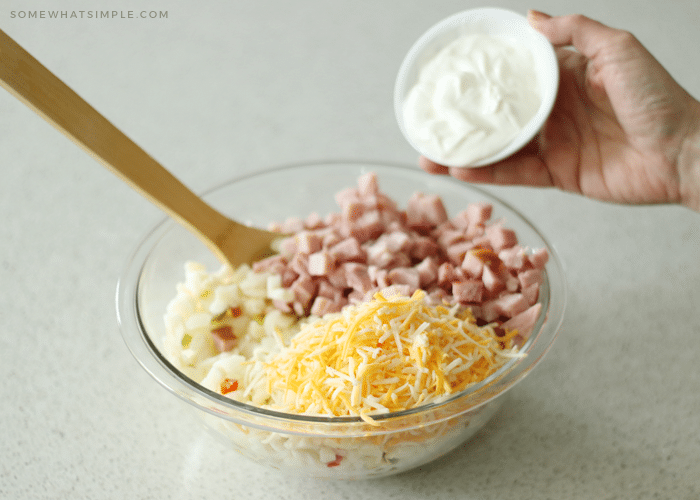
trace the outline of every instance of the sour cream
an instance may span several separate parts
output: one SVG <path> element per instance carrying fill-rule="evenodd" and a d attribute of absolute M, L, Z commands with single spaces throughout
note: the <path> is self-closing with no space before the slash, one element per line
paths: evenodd
<path fill-rule="evenodd" d="M 529 50 L 503 37 L 483 34 L 467 34 L 461 36 L 442 49 L 420 69 L 417 83 L 408 93 L 403 106 L 404 127 L 415 143 L 422 146 L 429 157 L 439 159 L 452 166 L 467 166 L 498 153 L 514 139 L 518 133 L 538 111 L 541 100 L 533 56 Z"/>

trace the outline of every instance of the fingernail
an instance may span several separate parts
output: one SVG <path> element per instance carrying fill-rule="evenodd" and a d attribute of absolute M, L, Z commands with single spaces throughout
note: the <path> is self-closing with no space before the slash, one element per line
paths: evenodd
<path fill-rule="evenodd" d="M 528 21 L 532 27 L 536 28 L 544 21 L 551 19 L 551 16 L 542 12 L 535 10 L 529 10 L 527 13 L 527 17 Z"/>

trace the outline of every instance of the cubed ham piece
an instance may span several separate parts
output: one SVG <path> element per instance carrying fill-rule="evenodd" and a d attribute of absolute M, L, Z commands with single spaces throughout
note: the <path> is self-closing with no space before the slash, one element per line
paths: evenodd
<path fill-rule="evenodd" d="M 419 275 L 420 281 L 420 287 L 424 289 L 428 288 L 436 282 L 438 277 L 438 267 L 435 260 L 431 257 L 426 257 L 419 263 L 414 266 Z"/>
<path fill-rule="evenodd" d="M 542 285 L 544 278 L 540 269 L 529 269 L 521 272 L 517 275 L 521 288 L 526 288 L 532 285 Z"/>
<path fill-rule="evenodd" d="M 528 255 L 528 260 L 532 267 L 536 269 L 543 269 L 548 261 L 549 255 L 546 248 L 542 248 L 535 251 Z"/>
<path fill-rule="evenodd" d="M 470 303 L 477 303 L 482 300 L 484 292 L 484 284 L 478 280 L 471 279 L 467 280 L 454 282 L 452 285 L 452 294 L 455 300 L 463 304 Z"/>
<path fill-rule="evenodd" d="M 362 243 L 378 238 L 384 232 L 384 226 L 381 219 L 379 211 L 373 210 L 364 213 L 357 219 L 353 221 L 347 221 L 343 229 L 346 236 L 355 238 Z"/>
<path fill-rule="evenodd" d="M 387 249 L 391 252 L 403 252 L 408 251 L 411 240 L 409 234 L 404 231 L 393 231 L 380 236 L 380 239 L 386 239 Z"/>
<path fill-rule="evenodd" d="M 255 272 L 268 272 L 276 274 L 282 274 L 286 268 L 287 264 L 286 259 L 281 255 L 274 255 L 272 256 L 253 263 L 252 267 Z"/>
<path fill-rule="evenodd" d="M 347 286 L 348 286 L 363 293 L 363 294 L 372 289 L 374 285 L 369 277 L 367 265 L 358 263 L 348 262 L 341 265 L 345 274 Z"/>
<path fill-rule="evenodd" d="M 294 293 L 296 298 L 296 302 L 298 302 L 304 310 L 307 310 L 315 296 L 317 291 L 317 283 L 307 274 L 298 277 L 290 287 Z"/>
<path fill-rule="evenodd" d="M 410 292 L 411 294 L 420 287 L 420 274 L 415 268 L 398 267 L 390 270 L 388 272 L 387 278 L 390 284 L 404 284 L 409 286 Z"/>
<path fill-rule="evenodd" d="M 440 197 L 436 195 L 426 195 L 422 193 L 416 192 L 408 199 L 406 210 L 406 221 L 409 227 L 417 227 L 424 228 L 433 227 L 448 220 L 446 211 Z"/>
<path fill-rule="evenodd" d="M 345 222 L 353 223 L 360 219 L 364 215 L 366 208 L 364 204 L 360 201 L 347 201 L 345 205 L 343 205 L 342 210 L 342 220 L 347 221 Z"/>
<path fill-rule="evenodd" d="M 289 267 L 297 273 L 297 274 L 302 275 L 308 274 L 308 254 L 302 253 L 296 253 L 289 262 Z"/>
<path fill-rule="evenodd" d="M 359 195 L 363 197 L 372 195 L 376 196 L 379 192 L 379 187 L 376 172 L 369 172 L 359 176 L 358 181 L 358 189 Z"/>
<path fill-rule="evenodd" d="M 452 245 L 445 250 L 447 254 L 452 263 L 456 265 L 461 265 L 467 252 L 473 248 L 474 248 L 474 244 L 469 241 L 462 241 L 464 242 L 459 242 Z"/>
<path fill-rule="evenodd" d="M 363 262 L 366 258 L 366 254 L 359 241 L 355 238 L 345 238 L 329 248 L 329 252 L 337 262 L 350 261 L 356 261 Z"/>
<path fill-rule="evenodd" d="M 461 267 L 465 272 L 469 276 L 473 278 L 480 278 L 482 275 L 484 267 L 484 263 L 477 255 L 474 251 L 468 251 L 465 256 L 462 262 Z"/>
<path fill-rule="evenodd" d="M 523 268 L 526 262 L 526 258 L 525 249 L 518 245 L 512 246 L 514 247 L 504 249 L 498 252 L 498 256 L 504 264 L 504 265 L 510 269 L 519 270 Z"/>
<path fill-rule="evenodd" d="M 318 295 L 314 300 L 312 306 L 311 304 L 310 313 L 312 315 L 321 317 L 327 314 L 332 313 L 339 312 L 344 304 L 341 302 Z"/>
<path fill-rule="evenodd" d="M 322 237 L 316 232 L 306 230 L 300 232 L 295 235 L 295 240 L 297 252 L 309 254 L 320 251 L 322 247 Z"/>
<path fill-rule="evenodd" d="M 339 191 L 335 194 L 335 200 L 338 205 L 342 208 L 352 202 L 356 203 L 360 200 L 359 192 L 357 188 L 350 187 Z"/>
<path fill-rule="evenodd" d="M 228 325 L 224 325 L 211 330 L 212 339 L 216 348 L 220 352 L 226 352 L 232 350 L 237 343 L 237 338 L 233 331 L 232 327 Z"/>
<path fill-rule="evenodd" d="M 535 304 L 524 311 L 514 316 L 510 319 L 502 324 L 500 327 L 507 331 L 518 330 L 518 336 L 521 340 L 520 345 L 522 345 L 522 341 L 527 340 L 531 334 L 539 316 L 542 308 L 541 304 Z"/>
<path fill-rule="evenodd" d="M 474 202 L 467 205 L 466 214 L 470 225 L 484 225 L 491 218 L 493 207 L 490 203 Z"/>
<path fill-rule="evenodd" d="M 299 274 L 288 266 L 282 273 L 282 286 L 286 288 L 290 287 L 293 282 L 298 278 Z"/>
<path fill-rule="evenodd" d="M 465 233 L 464 230 L 458 229 L 448 229 L 450 228 L 437 231 L 435 235 L 438 242 L 444 249 L 456 243 L 466 241 Z"/>
<path fill-rule="evenodd" d="M 447 289 L 451 289 L 451 283 L 463 279 L 464 275 L 461 271 L 461 269 L 455 268 L 455 266 L 448 262 L 443 262 L 438 268 L 438 282 L 439 286 Z"/>
<path fill-rule="evenodd" d="M 505 228 L 500 225 L 488 226 L 485 231 L 488 238 L 494 251 L 499 252 L 504 249 L 513 247 L 518 243 L 515 231 L 509 228 Z"/>
<path fill-rule="evenodd" d="M 297 233 L 304 230 L 304 222 L 301 218 L 297 217 L 291 217 L 286 219 L 282 225 L 282 230 L 281 232 L 290 234 Z"/>
<path fill-rule="evenodd" d="M 508 293 L 486 302 L 482 304 L 482 318 L 486 321 L 492 321 L 500 317 L 504 317 L 511 318 L 527 309 L 530 305 L 522 293 Z"/>
<path fill-rule="evenodd" d="M 304 224 L 307 229 L 311 229 L 313 230 L 320 229 L 326 226 L 324 221 L 317 212 L 313 212 L 308 215 L 304 221 Z"/>
<path fill-rule="evenodd" d="M 483 266 L 483 272 L 481 278 L 485 288 L 489 291 L 491 296 L 495 296 L 500 292 L 506 289 L 506 283 L 499 274 L 495 272 L 488 266 Z"/>
<path fill-rule="evenodd" d="M 470 219 L 467 210 L 463 210 L 458 213 L 453 217 L 450 220 L 454 227 L 459 229 L 462 235 L 465 231 L 469 227 L 470 223 Z"/>
<path fill-rule="evenodd" d="M 373 283 L 376 283 L 378 287 L 382 288 L 388 286 L 389 286 L 388 275 L 388 270 L 374 265 L 368 265 L 368 274 Z"/>
<path fill-rule="evenodd" d="M 333 270 L 335 266 L 335 260 L 331 254 L 324 250 L 322 250 L 311 254 L 308 258 L 308 273 L 312 276 L 325 276 Z"/>
<path fill-rule="evenodd" d="M 420 261 L 428 257 L 437 257 L 441 254 L 440 246 L 432 239 L 426 236 L 414 235 L 410 243 L 410 254 L 411 258 Z"/>
<path fill-rule="evenodd" d="M 521 292 L 526 299 L 529 304 L 535 304 L 538 300 L 540 288 L 540 284 L 535 284 L 528 286 L 521 289 Z"/>

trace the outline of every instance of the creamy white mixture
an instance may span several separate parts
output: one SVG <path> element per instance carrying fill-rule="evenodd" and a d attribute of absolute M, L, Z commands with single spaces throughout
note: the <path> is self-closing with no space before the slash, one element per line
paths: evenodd
<path fill-rule="evenodd" d="M 442 159 L 451 166 L 467 166 L 496 153 L 509 144 L 523 127 L 536 114 L 541 101 L 533 56 L 527 49 L 504 38 L 481 34 L 468 34 L 460 37 L 445 47 L 421 69 L 417 83 L 408 94 L 403 109 L 404 121 L 408 134 L 429 153 L 433 159 Z"/>

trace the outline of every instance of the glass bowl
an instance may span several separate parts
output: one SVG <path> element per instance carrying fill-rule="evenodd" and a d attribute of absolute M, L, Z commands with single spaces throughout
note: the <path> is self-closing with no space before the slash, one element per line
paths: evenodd
<path fill-rule="evenodd" d="M 365 163 L 326 162 L 280 168 L 239 178 L 208 191 L 203 197 L 213 206 L 243 222 L 263 227 L 291 216 L 304 217 L 313 212 L 324 214 L 338 211 L 333 195 L 345 187 L 356 186 L 359 175 L 371 171 L 377 174 L 381 190 L 405 207 L 409 197 L 416 191 L 440 195 L 449 214 L 454 215 L 471 202 L 487 202 L 493 204 L 493 219 L 504 219 L 507 226 L 515 230 L 523 246 L 548 249 L 550 257 L 545 269 L 545 279 L 540 294 L 542 312 L 532 333 L 522 349 L 528 355 L 513 360 L 483 382 L 451 397 L 440 404 L 431 404 L 400 412 L 372 416 L 379 426 L 371 425 L 358 417 L 321 417 L 287 414 L 247 405 L 210 391 L 178 371 L 159 350 L 165 331 L 163 318 L 168 302 L 175 296 L 177 283 L 183 281 L 183 264 L 190 259 L 203 263 L 212 271 L 221 266 L 203 243 L 173 220 L 166 219 L 149 232 L 130 257 L 117 286 L 117 315 L 123 337 L 134 357 L 150 375 L 175 396 L 188 403 L 209 431 L 242 455 L 259 463 L 298 475 L 342 479 L 357 479 L 395 474 L 429 462 L 457 447 L 481 429 L 503 403 L 505 394 L 533 369 L 549 349 L 561 325 L 565 306 L 565 282 L 559 258 L 540 232 L 514 208 L 484 191 L 448 177 L 429 175 L 413 167 Z"/>

